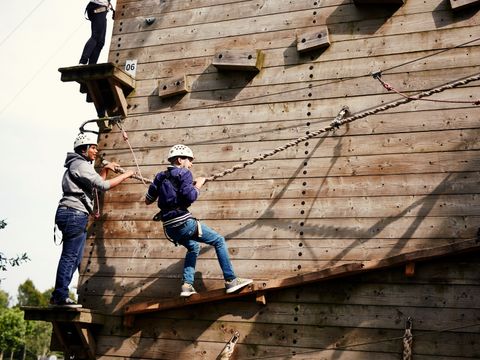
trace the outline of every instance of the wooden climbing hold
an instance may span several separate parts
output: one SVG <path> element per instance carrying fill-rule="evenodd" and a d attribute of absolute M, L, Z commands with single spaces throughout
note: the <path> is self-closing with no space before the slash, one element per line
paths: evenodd
<path fill-rule="evenodd" d="M 187 82 L 187 77 L 185 74 L 183 77 L 177 78 L 172 78 L 159 80 L 158 85 L 158 94 L 160 98 L 165 98 L 189 92 L 189 86 Z"/>
<path fill-rule="evenodd" d="M 260 50 L 252 50 L 248 51 L 242 50 L 224 50 L 216 53 L 212 63 L 217 69 L 222 70 L 252 71 L 256 72 L 260 71 L 263 65 L 264 57 L 264 53 Z"/>
<path fill-rule="evenodd" d="M 465 8 L 476 4 L 478 5 L 480 4 L 480 0 L 450 0 L 450 3 L 453 10 L 457 10 Z"/>
<path fill-rule="evenodd" d="M 297 52 L 304 52 L 322 48 L 326 48 L 330 46 L 330 44 L 328 28 L 326 26 L 315 32 L 306 33 L 298 34 L 297 32 Z"/>

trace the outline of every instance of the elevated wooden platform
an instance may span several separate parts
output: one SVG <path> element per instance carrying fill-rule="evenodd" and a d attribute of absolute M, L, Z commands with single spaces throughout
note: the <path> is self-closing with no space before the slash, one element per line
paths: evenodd
<path fill-rule="evenodd" d="M 231 294 L 226 294 L 224 289 L 217 289 L 198 294 L 193 295 L 187 298 L 182 298 L 164 299 L 157 301 L 151 301 L 133 304 L 126 306 L 124 312 L 125 318 L 124 322 L 127 326 L 133 323 L 135 315 L 140 314 L 177 308 L 203 303 L 251 295 L 256 295 L 256 301 L 266 304 L 265 293 L 274 290 L 302 285 L 310 283 L 331 280 L 337 278 L 351 276 L 363 272 L 384 269 L 403 265 L 406 266 L 406 276 L 412 276 L 414 273 L 414 263 L 466 252 L 476 251 L 480 249 L 480 239 L 476 238 L 474 239 L 464 240 L 447 245 L 419 250 L 390 257 L 384 259 L 350 263 L 324 269 L 314 272 L 292 277 L 271 280 L 264 282 L 256 282 L 240 290 L 239 292 Z"/>
<path fill-rule="evenodd" d="M 127 106 L 126 97 L 132 92 L 135 87 L 135 80 L 130 75 L 114 65 L 113 63 L 101 63 L 103 64 L 84 65 L 62 68 L 58 69 L 61 74 L 61 82 L 77 81 L 80 85 L 80 92 L 87 94 L 87 102 L 93 102 L 96 108 L 98 113 L 105 112 L 110 116 L 114 116 L 121 115 L 127 117 Z"/>
<path fill-rule="evenodd" d="M 35 320 L 51 322 L 53 326 L 53 334 L 50 349 L 64 352 L 66 358 L 85 359 L 92 360 L 96 358 L 95 354 L 96 344 L 94 335 L 97 328 L 103 325 L 105 321 L 105 316 L 93 310 L 82 308 L 34 307 L 26 306 L 20 308 L 25 312 L 24 316 L 25 320 Z"/>

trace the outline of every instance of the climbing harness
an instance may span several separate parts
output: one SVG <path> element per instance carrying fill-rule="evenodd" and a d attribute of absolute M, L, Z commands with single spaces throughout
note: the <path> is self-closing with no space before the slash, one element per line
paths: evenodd
<path fill-rule="evenodd" d="M 413 342 L 412 327 L 412 323 L 413 321 L 411 317 L 409 317 L 406 322 L 405 335 L 404 333 L 403 340 L 403 360 L 412 360 L 412 348 Z"/>

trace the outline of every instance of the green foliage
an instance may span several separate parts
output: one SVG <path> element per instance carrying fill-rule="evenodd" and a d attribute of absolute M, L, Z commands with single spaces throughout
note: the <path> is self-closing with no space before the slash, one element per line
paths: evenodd
<path fill-rule="evenodd" d="M 0 310 L 0 349 L 13 352 L 23 347 L 26 330 L 26 323 L 23 317 L 23 312 L 18 308 L 8 308 Z"/>
<path fill-rule="evenodd" d="M 8 307 L 9 302 L 10 298 L 8 293 L 0 289 L 0 311 L 3 309 Z"/>
<path fill-rule="evenodd" d="M 49 297 L 47 297 L 38 290 L 36 288 L 31 280 L 27 279 L 25 282 L 18 287 L 18 306 L 47 306 L 49 301 Z"/>
<path fill-rule="evenodd" d="M 1 253 L 0 251 L 0 271 L 6 271 L 7 269 L 7 265 L 14 266 L 18 266 L 22 263 L 30 260 L 27 255 L 26 253 L 21 254 L 14 257 L 7 258 L 2 251 Z M 4 229 L 5 228 L 7 224 L 4 220 L 0 220 L 0 229 Z"/>

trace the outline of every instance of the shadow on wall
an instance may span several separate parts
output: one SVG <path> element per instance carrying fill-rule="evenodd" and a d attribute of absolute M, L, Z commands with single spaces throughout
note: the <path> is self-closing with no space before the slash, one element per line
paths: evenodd
<path fill-rule="evenodd" d="M 436 27 L 439 28 L 446 27 L 456 23 L 464 21 L 469 19 L 476 15 L 480 9 L 480 5 L 467 7 L 459 10 L 452 11 L 450 3 L 450 0 L 442 0 L 434 10 L 432 14 Z"/>
<path fill-rule="evenodd" d="M 354 5 L 351 0 L 345 0 L 344 3 L 336 7 L 334 11 L 329 15 L 325 22 L 328 27 L 330 32 L 333 36 L 337 34 L 362 35 L 371 35 L 376 33 L 395 13 L 401 6 L 397 4 L 385 4 L 381 5 L 375 4 L 370 4 Z"/>

